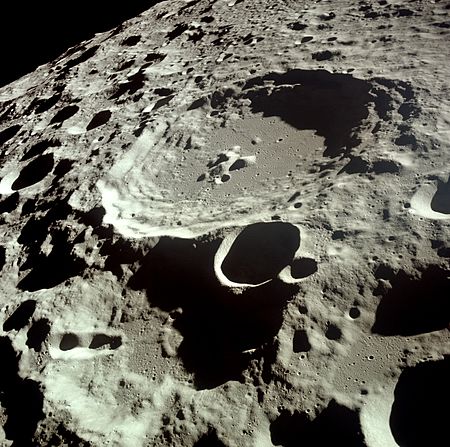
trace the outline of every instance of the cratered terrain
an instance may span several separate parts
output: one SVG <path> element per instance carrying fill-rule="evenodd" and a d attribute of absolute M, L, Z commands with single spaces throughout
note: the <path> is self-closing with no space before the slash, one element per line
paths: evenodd
<path fill-rule="evenodd" d="M 186 446 L 266 447 L 317 446 L 415 447 L 446 445 L 450 436 L 447 410 L 450 400 L 450 64 L 450 2 L 442 1 L 173 0 L 161 2 L 117 27 L 77 44 L 49 63 L 0 88 L 0 442 L 2 446 Z"/>

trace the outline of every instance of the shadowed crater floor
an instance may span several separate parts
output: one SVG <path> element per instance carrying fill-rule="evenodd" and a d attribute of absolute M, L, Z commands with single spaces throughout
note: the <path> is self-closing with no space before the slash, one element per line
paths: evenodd
<path fill-rule="evenodd" d="M 251 108 L 254 113 L 262 112 L 265 117 L 277 116 L 295 128 L 301 130 L 311 129 L 316 130 L 317 134 L 325 138 L 326 149 L 324 155 L 333 157 L 346 153 L 361 142 L 354 132 L 369 115 L 368 104 L 373 100 L 370 94 L 371 86 L 369 82 L 344 74 L 332 74 L 325 70 L 292 70 L 285 73 L 271 73 L 266 76 L 249 80 L 244 87 L 245 97 L 251 100 Z M 267 83 L 273 84 L 268 88 Z"/>
<path fill-rule="evenodd" d="M 282 222 L 258 223 L 246 227 L 236 238 L 222 264 L 222 270 L 226 277 L 235 283 L 260 284 L 277 276 L 279 272 L 291 262 L 300 244 L 300 234 L 298 228 L 291 224 Z"/>
<path fill-rule="evenodd" d="M 450 356 L 446 356 L 443 360 L 423 363 L 403 371 L 395 389 L 395 397 L 390 416 L 390 425 L 392 433 L 397 443 L 403 447 L 410 447 L 437 446 L 445 445 L 450 437 L 450 427 L 448 421 L 448 407 L 450 400 Z"/>
<path fill-rule="evenodd" d="M 277 279 L 255 288 L 251 288 L 238 295 L 220 284 L 214 273 L 214 256 L 222 240 L 194 240 L 162 238 L 158 244 L 147 254 L 138 270 L 132 277 L 128 285 L 132 288 L 146 291 L 150 304 L 170 312 L 181 307 L 182 313 L 174 312 L 174 327 L 179 330 L 183 337 L 178 353 L 186 369 L 194 374 L 195 386 L 200 389 L 213 388 L 230 380 L 239 380 L 251 357 L 244 351 L 261 348 L 272 341 L 280 329 L 283 319 L 282 312 L 287 302 L 298 290 L 298 286 L 286 284 Z M 249 256 L 248 261 L 253 262 L 255 256 Z M 238 258 L 242 266 L 243 260 Z"/>
<path fill-rule="evenodd" d="M 358 447 L 366 447 L 359 420 L 359 416 L 357 412 L 339 404 L 336 401 L 332 400 L 326 409 L 321 412 L 315 419 L 311 420 L 307 414 L 296 411 L 292 413 L 287 410 L 282 410 L 279 416 L 270 426 L 271 438 L 274 445 L 280 445 L 284 447 L 296 447 L 301 445 L 308 446 L 335 446 Z"/>
<path fill-rule="evenodd" d="M 450 284 L 449 271 L 436 266 L 430 266 L 421 273 L 420 277 L 413 277 L 400 270 L 390 281 L 391 287 L 382 298 L 376 312 L 376 319 L 371 332 L 388 336 L 397 335 L 410 336 L 444 329 L 448 326 L 450 319 Z"/>

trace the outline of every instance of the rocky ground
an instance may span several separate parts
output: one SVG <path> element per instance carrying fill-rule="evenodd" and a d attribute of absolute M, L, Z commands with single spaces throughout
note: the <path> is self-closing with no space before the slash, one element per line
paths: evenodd
<path fill-rule="evenodd" d="M 76 46 L 35 71 L 0 89 L 0 331 L 0 440 L 3 446 L 298 446 L 346 445 L 375 447 L 440 445 L 450 435 L 444 409 L 450 398 L 450 178 L 449 1 L 415 1 L 173 0 L 159 3 L 141 15 Z"/>

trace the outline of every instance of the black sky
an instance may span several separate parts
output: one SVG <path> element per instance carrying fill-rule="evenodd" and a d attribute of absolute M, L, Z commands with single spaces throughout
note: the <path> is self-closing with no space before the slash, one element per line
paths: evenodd
<path fill-rule="evenodd" d="M 128 0 L 117 2 L 110 0 L 84 0 L 66 1 L 32 0 L 24 1 L 12 0 L 1 6 L 0 11 L 0 86 L 7 84 L 34 70 L 38 66 L 56 58 L 70 47 L 86 39 L 91 38 L 94 34 L 114 28 L 122 22 L 139 14 L 162 0 Z"/>

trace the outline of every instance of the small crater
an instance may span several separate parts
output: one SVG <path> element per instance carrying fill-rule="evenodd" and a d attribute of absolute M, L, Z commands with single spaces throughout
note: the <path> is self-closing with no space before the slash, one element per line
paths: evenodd
<path fill-rule="evenodd" d="M 103 110 L 103 111 L 98 112 L 91 120 L 87 126 L 86 129 L 88 131 L 103 125 L 107 123 L 110 119 L 112 115 L 111 111 L 107 110 Z"/>
<path fill-rule="evenodd" d="M 79 56 L 75 58 L 68 61 L 66 65 L 66 69 L 69 69 L 77 65 L 86 61 L 94 56 L 97 52 L 100 46 L 99 45 L 95 45 L 85 51 Z"/>
<path fill-rule="evenodd" d="M 51 120 L 50 124 L 58 123 L 62 123 L 67 120 L 73 116 L 79 111 L 79 107 L 76 105 L 69 105 L 58 111 Z"/>
<path fill-rule="evenodd" d="M 183 23 L 180 23 L 176 25 L 173 30 L 166 34 L 166 36 L 169 40 L 173 40 L 180 36 L 186 31 L 187 31 L 189 27 L 187 24 Z"/>
<path fill-rule="evenodd" d="M 239 170 L 244 168 L 248 166 L 248 163 L 243 159 L 238 159 L 230 166 L 229 170 L 232 171 Z"/>
<path fill-rule="evenodd" d="M 341 329 L 337 326 L 333 324 L 329 323 L 326 330 L 325 334 L 326 338 L 330 340 L 337 341 L 341 339 L 342 337 L 342 333 Z"/>
<path fill-rule="evenodd" d="M 55 177 L 52 183 L 52 184 L 56 184 L 58 180 L 65 176 L 66 174 L 72 170 L 74 162 L 75 161 L 67 159 L 63 159 L 58 162 L 58 163 L 56 167 L 54 168 L 53 173 Z"/>
<path fill-rule="evenodd" d="M 26 300 L 20 304 L 17 308 L 3 324 L 3 330 L 7 332 L 11 330 L 19 330 L 25 327 L 29 322 L 36 309 L 36 300 Z"/>
<path fill-rule="evenodd" d="M 16 135 L 22 127 L 21 125 L 14 125 L 7 128 L 0 132 L 0 145 L 6 144 L 5 143 Z"/>
<path fill-rule="evenodd" d="M 95 334 L 89 346 L 90 349 L 99 349 L 105 347 L 112 349 L 116 349 L 122 345 L 122 340 L 120 336 L 110 336 L 103 334 Z"/>
<path fill-rule="evenodd" d="M 204 98 L 200 98 L 193 101 L 187 109 L 188 110 L 194 110 L 198 108 L 200 108 L 207 104 L 208 102 L 207 98 L 203 97 Z"/>
<path fill-rule="evenodd" d="M 117 84 L 116 90 L 110 97 L 109 99 L 117 99 L 121 98 L 124 94 L 132 95 L 136 93 L 144 87 L 146 79 L 146 75 L 144 73 L 142 68 L 138 72 L 128 78 L 129 79 L 125 82 Z"/>
<path fill-rule="evenodd" d="M 48 336 L 50 332 L 50 321 L 45 318 L 34 321 L 27 333 L 27 339 L 26 344 L 30 349 L 34 349 L 36 352 L 40 352 L 42 348 L 42 344 L 44 343 Z"/>
<path fill-rule="evenodd" d="M 418 145 L 417 140 L 415 136 L 411 134 L 403 134 L 397 138 L 394 142 L 397 146 L 408 146 L 412 148 L 413 150 L 417 149 Z"/>
<path fill-rule="evenodd" d="M 62 95 L 60 93 L 56 93 L 48 98 L 43 97 L 41 98 L 35 98 L 30 105 L 28 109 L 29 114 L 33 109 L 36 114 L 40 114 L 45 112 L 49 110 L 58 103 Z"/>
<path fill-rule="evenodd" d="M 309 339 L 306 331 L 304 330 L 297 330 L 294 335 L 293 342 L 293 352 L 296 353 L 302 352 L 306 352 L 310 351 L 312 347 L 309 341 Z"/>
<path fill-rule="evenodd" d="M 166 105 L 170 103 L 170 102 L 174 97 L 176 95 L 169 95 L 171 96 L 164 97 L 160 99 L 155 103 L 153 107 L 153 111 L 155 111 Z"/>
<path fill-rule="evenodd" d="M 117 69 L 118 71 L 122 71 L 132 67 L 134 65 L 135 61 L 134 59 L 129 59 L 131 60 L 125 61 L 119 65 Z"/>
<path fill-rule="evenodd" d="M 211 23 L 216 19 L 212 16 L 204 16 L 201 18 L 201 22 L 207 23 Z"/>
<path fill-rule="evenodd" d="M 340 230 L 337 230 L 333 232 L 331 237 L 333 241 L 334 240 L 344 240 L 346 236 L 346 233 L 344 231 Z"/>
<path fill-rule="evenodd" d="M 300 191 L 299 193 L 298 191 L 294 193 L 288 200 L 288 202 L 292 202 L 296 200 L 300 195 Z"/>
<path fill-rule="evenodd" d="M 154 64 L 158 63 L 164 60 L 165 59 L 167 55 L 166 54 L 156 53 L 149 53 L 145 58 L 145 62 L 148 62 Z"/>
<path fill-rule="evenodd" d="M 318 61 L 323 61 L 332 59 L 334 55 L 331 51 L 327 50 L 322 51 L 316 52 L 312 54 L 312 59 Z"/>
<path fill-rule="evenodd" d="M 341 171 L 339 171 L 339 174 L 345 172 L 349 174 L 361 174 L 369 172 L 370 166 L 368 162 L 361 157 L 359 156 L 353 156 L 355 157 L 351 157 L 351 159 L 347 165 L 343 167 Z"/>
<path fill-rule="evenodd" d="M 176 92 L 172 89 L 166 88 L 155 88 L 154 91 L 155 94 L 159 96 L 168 96 L 173 94 Z"/>
<path fill-rule="evenodd" d="M 24 155 L 21 159 L 21 161 L 25 161 L 32 158 L 42 154 L 44 151 L 51 147 L 57 147 L 61 146 L 61 142 L 59 140 L 53 139 L 49 139 L 51 140 L 43 140 L 33 145 Z"/>
<path fill-rule="evenodd" d="M 22 169 L 19 176 L 13 183 L 11 187 L 13 190 L 17 190 L 25 188 L 37 183 L 44 179 L 52 170 L 54 165 L 54 161 L 53 154 L 45 154 L 35 159 Z"/>
<path fill-rule="evenodd" d="M 394 173 L 398 173 L 400 170 L 398 164 L 393 161 L 389 160 L 381 160 L 373 163 L 372 169 L 375 174 Z"/>
<path fill-rule="evenodd" d="M 291 276 L 296 279 L 305 278 L 317 272 L 318 268 L 317 263 L 318 262 L 311 258 L 296 258 L 291 264 Z"/>
<path fill-rule="evenodd" d="M 72 333 L 68 333 L 64 334 L 60 342 L 59 347 L 62 351 L 66 351 L 71 350 L 79 346 L 80 346 L 80 341 L 77 335 Z"/>
<path fill-rule="evenodd" d="M 140 42 L 141 38 L 141 36 L 137 35 L 132 35 L 134 36 L 129 36 L 129 37 L 122 41 L 121 45 L 126 46 L 133 46 Z"/>
<path fill-rule="evenodd" d="M 0 203 L 0 214 L 5 213 L 9 213 L 13 211 L 18 207 L 19 203 L 19 193 L 15 192 L 2 201 Z"/>
<path fill-rule="evenodd" d="M 394 278 L 396 274 L 395 270 L 390 266 L 385 264 L 380 264 L 377 268 L 374 273 L 375 278 L 378 279 L 390 280 Z"/>
<path fill-rule="evenodd" d="M 308 25 L 304 24 L 300 22 L 292 22 L 287 25 L 287 27 L 290 29 L 296 31 L 301 31 L 307 28 Z"/>
<path fill-rule="evenodd" d="M 396 12 L 395 11 L 393 15 L 399 17 L 409 17 L 414 15 L 414 11 L 411 10 L 406 8 L 400 8 Z"/>

